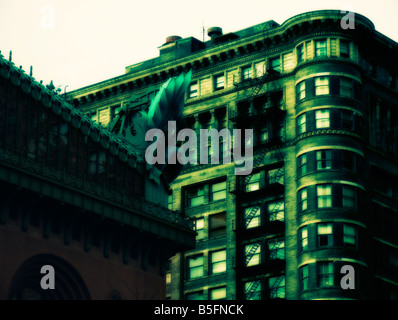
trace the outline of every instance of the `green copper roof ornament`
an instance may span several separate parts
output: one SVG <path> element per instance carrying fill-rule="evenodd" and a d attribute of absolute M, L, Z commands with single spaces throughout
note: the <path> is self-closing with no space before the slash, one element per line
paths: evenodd
<path fill-rule="evenodd" d="M 160 87 L 153 88 L 152 92 L 158 91 L 153 98 L 145 103 L 144 99 L 138 99 L 132 96 L 129 101 L 118 114 L 113 121 L 109 124 L 108 129 L 118 137 L 124 140 L 138 156 L 144 158 L 146 150 L 150 143 L 149 141 L 145 141 L 145 136 L 148 130 L 156 128 L 166 132 L 169 121 L 176 121 L 178 125 L 184 121 L 183 112 L 185 93 L 191 83 L 192 71 L 189 72 L 180 74 L 179 76 L 170 78 Z M 176 176 L 170 172 L 180 170 L 176 168 L 179 165 L 175 165 L 173 170 L 168 164 L 159 169 L 164 170 L 167 166 L 169 173 L 167 177 Z M 170 152 L 176 152 L 176 150 L 167 150 Z M 151 93 L 150 88 L 146 93 Z"/>

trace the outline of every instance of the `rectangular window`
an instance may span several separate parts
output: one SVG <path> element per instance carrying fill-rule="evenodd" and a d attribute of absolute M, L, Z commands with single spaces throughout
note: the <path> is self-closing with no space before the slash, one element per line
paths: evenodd
<path fill-rule="evenodd" d="M 309 280 L 308 265 L 305 265 L 299 268 L 299 281 L 300 291 L 304 291 L 304 290 L 308 289 Z"/>
<path fill-rule="evenodd" d="M 260 226 L 261 224 L 261 211 L 259 206 L 253 206 L 255 207 L 251 207 L 245 208 L 245 224 L 247 229 L 248 229 Z"/>
<path fill-rule="evenodd" d="M 340 78 L 340 95 L 346 97 L 353 97 L 354 95 L 354 83 L 352 79 L 348 78 Z"/>
<path fill-rule="evenodd" d="M 257 265 L 261 263 L 261 248 L 260 244 L 256 243 L 254 244 L 250 244 L 245 246 L 245 252 L 246 262 L 246 266 L 252 266 Z"/>
<path fill-rule="evenodd" d="M 307 188 L 304 188 L 299 191 L 299 211 L 302 212 L 306 210 L 307 210 L 308 206 L 307 201 Z"/>
<path fill-rule="evenodd" d="M 226 213 L 224 212 L 225 213 L 214 214 L 209 216 L 209 225 L 210 223 L 209 230 L 209 237 L 212 238 L 216 237 L 223 236 L 226 234 Z"/>
<path fill-rule="evenodd" d="M 330 184 L 325 184 L 323 185 L 318 185 L 317 188 L 317 207 L 320 208 L 328 208 L 332 207 L 332 185 Z"/>
<path fill-rule="evenodd" d="M 327 54 L 327 45 L 326 40 L 316 40 L 315 43 L 315 53 L 316 57 L 320 57 L 328 55 Z"/>
<path fill-rule="evenodd" d="M 324 287 L 333 286 L 334 284 L 334 272 L 333 263 L 331 262 L 319 262 L 318 265 L 318 286 L 320 287 Z"/>
<path fill-rule="evenodd" d="M 198 292 L 193 292 L 186 294 L 186 300 L 204 300 L 204 298 L 203 291 L 196 291 Z"/>
<path fill-rule="evenodd" d="M 284 299 L 285 297 L 285 276 L 281 276 L 277 277 L 273 277 L 269 279 L 269 285 L 270 295 L 270 299 L 275 299 L 279 298 L 280 299 Z"/>
<path fill-rule="evenodd" d="M 121 105 L 113 105 L 115 106 L 111 106 L 111 120 L 113 120 L 118 114 L 122 108 Z"/>
<path fill-rule="evenodd" d="M 284 201 L 278 201 L 274 202 L 268 203 L 267 208 L 267 210 L 269 221 L 284 221 Z"/>
<path fill-rule="evenodd" d="M 255 191 L 260 189 L 260 173 L 255 173 L 257 174 L 253 174 L 249 179 L 246 185 L 246 192 L 250 192 Z"/>
<path fill-rule="evenodd" d="M 305 88 L 306 90 L 305 81 L 301 81 L 296 87 L 296 90 L 297 102 L 305 98 L 306 93 Z"/>
<path fill-rule="evenodd" d="M 219 287 L 221 288 L 217 288 L 209 290 L 210 291 L 209 298 L 211 300 L 225 300 L 226 298 L 226 287 Z"/>
<path fill-rule="evenodd" d="M 320 247 L 331 246 L 333 245 L 333 227 L 332 223 L 321 223 L 317 225 L 318 243 L 319 248 Z"/>
<path fill-rule="evenodd" d="M 342 150 L 342 169 L 348 170 L 354 172 L 356 171 L 356 157 L 354 153 L 350 151 L 344 150 Z"/>
<path fill-rule="evenodd" d="M 196 236 L 196 241 L 201 240 L 204 238 L 204 218 L 198 218 L 195 220 L 194 229 L 197 233 Z"/>
<path fill-rule="evenodd" d="M 188 269 L 188 279 L 196 279 L 204 276 L 204 262 L 203 255 L 195 255 L 197 256 L 192 256 L 187 258 L 188 262 L 187 261 Z"/>
<path fill-rule="evenodd" d="M 348 41 L 340 40 L 340 56 L 343 57 L 349 58 L 350 56 L 350 52 L 349 43 Z"/>
<path fill-rule="evenodd" d="M 301 134 L 306 132 L 306 114 L 303 114 L 299 116 L 297 122 L 298 120 L 298 134 Z"/>
<path fill-rule="evenodd" d="M 252 68 L 251 66 L 247 66 L 242 68 L 242 79 L 243 81 L 249 79 L 253 78 L 252 77 Z"/>
<path fill-rule="evenodd" d="M 354 187 L 344 185 L 342 189 L 342 206 L 346 208 L 355 208 L 356 204 L 356 195 Z"/>
<path fill-rule="evenodd" d="M 300 229 L 300 234 L 299 232 L 300 240 L 299 238 L 300 244 L 300 250 L 303 251 L 307 250 L 308 248 L 308 228 L 306 227 L 304 227 Z"/>
<path fill-rule="evenodd" d="M 215 201 L 222 200 L 226 199 L 226 181 L 222 181 L 224 182 L 221 182 L 211 185 L 211 201 Z"/>
<path fill-rule="evenodd" d="M 357 245 L 357 229 L 350 225 L 344 224 L 343 227 L 343 234 L 344 234 L 343 238 L 343 242 L 345 246 L 354 247 L 358 246 Z"/>
<path fill-rule="evenodd" d="M 297 159 L 298 175 L 299 176 L 301 176 L 306 174 L 307 172 L 307 156 L 306 154 L 302 154 L 304 155 L 300 155 Z"/>
<path fill-rule="evenodd" d="M 278 58 L 273 58 L 269 60 L 270 69 L 272 69 L 280 73 L 281 71 L 280 61 L 280 57 L 276 57 Z"/>
<path fill-rule="evenodd" d="M 223 73 L 222 75 L 218 75 L 214 77 L 214 82 L 215 90 L 219 90 L 224 89 L 225 83 L 225 79 Z"/>
<path fill-rule="evenodd" d="M 330 93 L 329 86 L 329 77 L 324 76 L 322 77 L 316 77 L 315 80 L 315 94 L 318 95 L 326 95 Z"/>
<path fill-rule="evenodd" d="M 256 77 L 260 77 L 264 75 L 265 73 L 265 64 L 264 62 L 260 62 L 255 65 L 256 73 Z"/>
<path fill-rule="evenodd" d="M 274 184 L 276 183 L 284 185 L 284 167 L 280 167 L 282 168 L 272 169 L 267 172 L 268 181 L 268 185 Z"/>
<path fill-rule="evenodd" d="M 210 268 L 211 274 L 218 274 L 226 272 L 226 250 L 219 250 L 221 251 L 211 252 L 210 255 Z"/>
<path fill-rule="evenodd" d="M 316 120 L 316 128 L 318 129 L 325 128 L 329 128 L 330 126 L 330 110 L 328 109 L 323 109 L 321 110 L 317 110 L 315 114 Z"/>
<path fill-rule="evenodd" d="M 285 243 L 284 241 L 280 241 L 277 239 L 272 239 L 268 241 L 268 245 L 269 255 L 270 260 L 281 259 L 279 260 L 284 260 L 285 258 Z"/>
<path fill-rule="evenodd" d="M 189 98 L 194 98 L 198 96 L 198 83 L 194 83 L 190 85 L 189 90 Z"/>
<path fill-rule="evenodd" d="M 261 300 L 262 283 L 259 281 L 251 281 L 245 283 L 245 290 L 246 300 Z"/>
<path fill-rule="evenodd" d="M 317 170 L 330 169 L 332 168 L 332 151 L 330 150 L 322 150 L 316 152 L 316 156 Z"/>
<path fill-rule="evenodd" d="M 199 187 L 194 187 L 188 190 L 187 191 L 187 206 L 190 207 L 194 207 L 202 205 L 205 201 L 204 190 L 204 186 L 197 186 Z"/>
<path fill-rule="evenodd" d="M 354 128 L 354 115 L 352 111 L 350 110 L 341 110 L 341 127 L 344 129 L 349 130 L 353 130 Z"/>
<path fill-rule="evenodd" d="M 301 45 L 297 47 L 297 63 L 299 63 L 303 61 L 304 59 L 304 47 L 305 46 Z"/>

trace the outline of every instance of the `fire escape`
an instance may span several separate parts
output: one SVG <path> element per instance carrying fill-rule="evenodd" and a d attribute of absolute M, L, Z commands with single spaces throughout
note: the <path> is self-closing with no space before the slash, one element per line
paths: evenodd
<path fill-rule="evenodd" d="M 253 161 L 253 172 L 257 172 L 256 168 L 268 167 L 274 170 L 273 183 L 253 192 L 247 188 L 253 181 L 255 174 L 243 176 L 236 176 L 229 183 L 229 191 L 235 196 L 237 209 L 243 204 L 255 200 L 255 205 L 243 216 L 237 224 L 237 250 L 240 250 L 240 255 L 237 251 L 237 257 L 243 257 L 237 265 L 237 273 L 241 273 L 240 279 L 247 277 L 249 285 L 244 286 L 244 297 L 249 300 L 254 294 L 260 285 L 262 280 L 273 274 L 277 276 L 270 289 L 270 295 L 274 296 L 284 278 L 282 274 L 281 266 L 285 263 L 273 264 L 278 266 L 276 272 L 270 272 L 265 267 L 263 271 L 257 268 L 255 274 L 246 273 L 247 266 L 260 247 L 269 239 L 270 235 L 279 235 L 284 234 L 284 221 L 278 221 L 268 222 L 267 228 L 248 228 L 262 207 L 272 196 L 279 197 L 284 195 L 284 186 L 280 182 L 284 176 L 284 158 L 281 151 L 284 141 L 284 122 L 285 116 L 283 90 L 279 83 L 280 73 L 272 69 L 268 69 L 263 75 L 257 78 L 234 83 L 236 87 L 243 90 L 243 98 L 238 101 L 236 110 L 230 112 L 229 118 L 237 128 L 254 128 L 255 135 Z M 248 238 L 242 235 L 255 230 L 253 229 L 262 229 L 259 234 L 258 230 L 249 237 L 250 245 L 246 251 L 244 245 L 238 245 Z M 270 261 L 278 261 L 276 257 L 279 247 L 274 247 L 266 259 Z M 273 205 L 272 212 L 278 212 L 285 203 L 277 200 Z M 267 92 L 259 95 L 264 86 L 268 87 Z M 278 246 L 283 244 L 279 241 Z M 257 133 L 262 132 L 262 136 Z"/>

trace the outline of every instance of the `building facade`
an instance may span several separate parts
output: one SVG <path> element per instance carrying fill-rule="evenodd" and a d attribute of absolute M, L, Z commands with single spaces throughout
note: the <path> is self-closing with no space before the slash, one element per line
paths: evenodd
<path fill-rule="evenodd" d="M 170 208 L 181 211 L 195 222 L 196 249 L 175 255 L 170 261 L 166 276 L 168 299 L 395 299 L 398 293 L 398 240 L 394 230 L 398 224 L 396 216 L 398 209 L 398 84 L 397 43 L 378 32 L 370 20 L 356 13 L 354 28 L 344 25 L 345 14 L 333 9 L 299 14 L 281 24 L 269 21 L 235 32 L 225 33 L 218 27 L 208 29 L 209 41 L 203 42 L 193 38 L 169 37 L 161 47 L 159 57 L 127 67 L 124 75 L 71 92 L 65 97 L 78 108 L 105 125 L 123 105 L 131 92 L 148 100 L 151 89 L 170 76 L 192 69 L 192 82 L 186 97 L 184 112 L 187 127 L 199 134 L 201 129 L 253 129 L 253 137 L 245 143 L 254 149 L 252 172 L 248 175 L 237 176 L 234 169 L 243 161 L 215 164 L 202 162 L 186 165 L 172 186 L 173 192 L 169 199 Z M 218 149 L 203 140 L 196 150 L 207 145 L 209 154 L 231 155 L 234 146 L 220 139 Z M 347 266 L 356 274 L 344 279 Z M 341 284 L 346 280 L 352 289 L 343 289 Z"/>
<path fill-rule="evenodd" d="M 165 273 L 167 261 L 179 251 L 194 248 L 195 234 L 183 217 L 167 209 L 169 186 L 162 173 L 153 166 L 149 166 L 132 152 L 130 147 L 112 136 L 109 132 L 67 103 L 48 86 L 43 85 L 0 55 L 0 271 L 0 299 L 47 300 L 67 300 L 162 299 L 166 298 Z"/>

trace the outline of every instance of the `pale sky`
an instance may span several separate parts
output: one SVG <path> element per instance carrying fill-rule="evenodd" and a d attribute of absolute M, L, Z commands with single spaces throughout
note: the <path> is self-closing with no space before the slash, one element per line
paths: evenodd
<path fill-rule="evenodd" d="M 184 38 L 192 36 L 203 41 L 203 25 L 206 29 L 215 26 L 221 27 L 224 33 L 237 31 L 272 19 L 280 24 L 295 15 L 309 11 L 324 9 L 349 10 L 364 15 L 372 21 L 378 31 L 398 42 L 398 0 L 265 0 L 84 0 L 0 0 L 0 51 L 7 60 L 12 49 L 12 61 L 29 73 L 29 68 L 33 64 L 33 75 L 37 81 L 43 80 L 46 85 L 52 80 L 55 86 L 70 91 L 126 73 L 124 67 L 159 56 L 158 47 L 165 43 L 167 36 L 176 35 Z M 204 40 L 208 40 L 206 32 Z"/>

